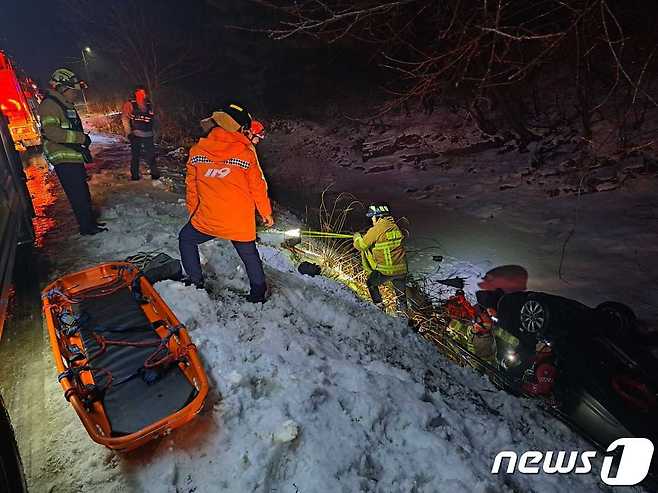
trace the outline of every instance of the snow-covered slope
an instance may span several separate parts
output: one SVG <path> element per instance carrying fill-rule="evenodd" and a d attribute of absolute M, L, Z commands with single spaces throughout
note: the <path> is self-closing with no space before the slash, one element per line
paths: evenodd
<path fill-rule="evenodd" d="M 408 331 L 405 324 L 356 299 L 350 291 L 325 279 L 302 278 L 282 261 L 279 252 L 270 248 L 263 251 L 274 288 L 272 299 L 262 307 L 246 305 L 233 288 L 238 281 L 246 287 L 237 259 L 229 245 L 218 242 L 205 248 L 208 269 L 218 273 L 214 300 L 205 293 L 168 280 L 157 285 L 158 290 L 189 327 L 204 358 L 217 393 L 222 395 L 206 412 L 208 436 L 200 436 L 198 449 L 178 451 L 178 434 L 172 436 L 169 448 L 165 442 L 136 479 L 146 490 L 159 483 L 158 491 L 184 484 L 202 491 L 383 491 L 583 491 L 598 490 L 594 476 L 564 477 L 557 476 L 497 478 L 489 474 L 494 456 L 502 449 L 525 450 L 582 449 L 587 447 L 558 421 L 544 415 L 533 402 L 518 400 L 499 391 L 470 370 L 456 367 L 444 360 L 433 347 Z"/>
<path fill-rule="evenodd" d="M 259 492 L 387 492 L 600 491 L 597 472 L 587 475 L 494 476 L 490 472 L 495 455 L 502 450 L 582 450 L 590 447 L 561 423 L 543 413 L 535 402 L 510 397 L 471 370 L 454 366 L 426 342 L 408 330 L 403 320 L 391 318 L 355 297 L 347 288 L 326 279 L 300 276 L 283 252 L 271 246 L 260 247 L 274 294 L 265 306 L 246 304 L 239 293 L 248 287 L 240 260 L 228 242 L 215 241 L 202 246 L 206 272 L 211 276 L 212 294 L 170 280 L 155 286 L 188 329 L 204 360 L 212 388 L 205 410 L 192 422 L 163 439 L 126 456 L 117 455 L 90 441 L 57 387 L 54 368 L 46 391 L 57 429 L 44 445 L 46 469 L 29 471 L 34 491 Z M 186 220 L 186 211 L 177 196 L 152 187 L 151 182 L 129 183 L 112 168 L 101 169 L 91 183 L 100 200 L 111 232 L 83 240 L 74 235 L 59 245 L 57 271 L 69 271 L 100 262 L 121 258 L 141 250 L 161 250 L 176 254 L 176 233 Z"/>

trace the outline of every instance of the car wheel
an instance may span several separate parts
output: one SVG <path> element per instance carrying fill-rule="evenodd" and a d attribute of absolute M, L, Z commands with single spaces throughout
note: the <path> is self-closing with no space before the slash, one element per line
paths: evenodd
<path fill-rule="evenodd" d="M 633 330 L 636 325 L 637 319 L 632 309 L 622 303 L 610 301 L 599 304 L 595 309 L 610 315 L 618 324 L 618 328 L 621 335 Z"/>
<path fill-rule="evenodd" d="M 539 301 L 531 298 L 524 302 L 520 309 L 520 329 L 525 332 L 532 333 L 542 333 L 548 325 L 549 313 L 547 306 Z"/>

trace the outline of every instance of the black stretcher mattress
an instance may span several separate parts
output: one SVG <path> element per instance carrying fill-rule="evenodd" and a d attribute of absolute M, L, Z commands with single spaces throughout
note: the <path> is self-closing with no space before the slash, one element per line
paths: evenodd
<path fill-rule="evenodd" d="M 133 433 L 178 411 L 187 405 L 196 395 L 196 390 L 175 363 L 165 369 L 157 368 L 158 377 L 153 383 L 147 383 L 142 374 L 144 362 L 158 348 L 108 345 L 105 351 L 88 363 L 91 368 L 108 370 L 112 375 L 113 382 L 103 398 L 103 405 L 114 435 L 119 436 Z M 80 331 L 87 356 L 91 356 L 99 350 L 99 345 L 94 336 L 94 332 L 108 340 L 117 340 L 135 342 L 161 340 L 157 334 L 129 289 L 125 287 L 111 294 L 96 298 L 89 298 L 74 306 L 76 312 L 83 316 Z M 94 372 L 96 384 L 102 386 L 106 378 L 102 372 Z"/>

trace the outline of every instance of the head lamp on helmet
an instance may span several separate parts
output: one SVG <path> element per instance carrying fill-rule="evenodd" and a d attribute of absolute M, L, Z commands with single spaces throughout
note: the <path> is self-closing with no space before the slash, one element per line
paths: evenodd
<path fill-rule="evenodd" d="M 63 68 L 59 68 L 52 73 L 50 80 L 50 84 L 53 88 L 58 89 L 63 88 L 79 90 L 87 88 L 87 84 L 82 80 L 78 79 L 77 75 L 73 71 Z"/>
<path fill-rule="evenodd" d="M 374 204 L 369 206 L 368 210 L 365 215 L 369 218 L 376 218 L 389 216 L 391 215 L 390 208 L 387 204 Z"/>

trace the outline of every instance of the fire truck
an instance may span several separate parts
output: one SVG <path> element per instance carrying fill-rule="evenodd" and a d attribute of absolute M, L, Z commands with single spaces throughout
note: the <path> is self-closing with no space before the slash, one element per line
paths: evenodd
<path fill-rule="evenodd" d="M 19 245 L 30 245 L 35 237 L 31 219 L 34 212 L 27 187 L 20 158 L 12 140 L 5 116 L 0 113 L 0 337 L 4 325 L 11 296 L 14 266 Z M 13 430 L 7 410 L 0 394 L 0 492 L 22 493 L 26 491 L 25 479 Z"/>
<path fill-rule="evenodd" d="M 39 126 L 35 113 L 38 96 L 38 89 L 32 80 L 19 74 L 9 58 L 4 52 L 0 51 L 0 111 L 8 118 L 10 132 L 15 146 L 18 151 L 23 151 L 30 147 L 41 145 Z"/>
<path fill-rule="evenodd" d="M 36 86 L 28 78 L 18 77 L 10 61 L 4 53 L 0 52 L 0 136 L 0 337 L 6 317 L 12 290 L 14 266 L 19 246 L 32 244 L 34 237 L 32 221 L 34 211 L 28 190 L 21 160 L 17 151 L 40 144 L 39 128 L 33 110 L 37 93 Z M 1 395 L 0 396 L 0 492 L 23 493 L 27 491 L 22 465 L 11 421 Z"/>

